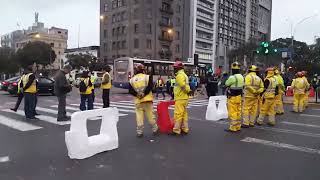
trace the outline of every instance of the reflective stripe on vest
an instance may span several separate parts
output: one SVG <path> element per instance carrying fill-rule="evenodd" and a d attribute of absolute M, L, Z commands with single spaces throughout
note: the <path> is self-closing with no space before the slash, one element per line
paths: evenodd
<path fill-rule="evenodd" d="M 149 75 L 142 74 L 138 74 L 135 76 L 131 79 L 130 78 L 130 83 L 131 85 L 137 93 L 142 93 L 140 94 L 144 93 L 145 90 L 148 84 L 149 79 Z"/>
<path fill-rule="evenodd" d="M 239 74 L 236 74 L 232 76 L 235 78 L 235 86 L 231 85 L 230 89 L 233 90 L 242 90 L 243 88 L 243 83 L 240 87 L 239 84 L 239 80 L 237 76 Z"/>
<path fill-rule="evenodd" d="M 30 85 L 28 89 L 24 90 L 24 92 L 29 93 L 36 93 L 37 91 L 36 82 L 35 78 L 34 80 L 31 85 Z M 31 75 L 33 75 L 33 73 L 29 73 L 29 74 L 23 76 L 22 83 L 23 81 L 23 88 L 25 88 L 28 82 Z"/>

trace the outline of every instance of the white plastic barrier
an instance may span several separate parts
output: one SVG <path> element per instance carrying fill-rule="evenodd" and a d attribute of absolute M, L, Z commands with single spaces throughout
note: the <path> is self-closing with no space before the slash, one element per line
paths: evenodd
<path fill-rule="evenodd" d="M 216 121 L 223 119 L 227 119 L 228 118 L 227 101 L 227 97 L 225 96 L 212 96 L 211 98 L 210 96 L 209 102 L 207 108 L 206 114 L 206 118 L 207 120 Z M 218 102 L 218 106 L 217 108 L 217 104 Z"/>
<path fill-rule="evenodd" d="M 71 159 L 84 159 L 105 151 L 112 150 L 118 148 L 118 140 L 117 123 L 119 119 L 119 112 L 117 108 L 106 108 L 104 109 L 100 109 L 87 111 L 77 112 L 72 114 L 71 121 L 70 131 L 65 132 L 65 140 L 68 151 L 68 154 Z M 87 120 L 90 118 L 94 118 L 96 117 L 102 117 L 102 121 L 100 129 L 100 134 L 88 137 L 87 126 Z"/>

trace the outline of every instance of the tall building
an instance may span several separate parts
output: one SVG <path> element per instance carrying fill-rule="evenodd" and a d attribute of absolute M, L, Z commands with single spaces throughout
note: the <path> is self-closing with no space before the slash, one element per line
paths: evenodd
<path fill-rule="evenodd" d="M 111 64 L 115 58 L 124 56 L 173 61 L 177 58 L 182 58 L 184 52 L 187 53 L 188 45 L 186 42 L 184 45 L 184 31 L 185 15 L 184 9 L 185 1 L 181 0 L 100 0 L 100 11 L 101 15 L 100 32 L 100 48 L 101 56 L 105 61 Z"/>
<path fill-rule="evenodd" d="M 10 48 L 15 49 L 15 46 L 18 41 L 23 37 L 25 33 L 24 30 L 17 30 L 12 32 L 1 36 L 1 45 L 2 47 L 6 47 Z"/>
<path fill-rule="evenodd" d="M 51 29 L 45 28 L 44 23 L 39 22 L 38 19 L 38 14 L 37 12 L 35 18 L 35 22 L 30 28 L 29 26 L 28 30 L 24 30 L 24 35 L 16 42 L 15 47 L 16 50 L 23 48 L 27 43 L 37 41 L 41 41 L 51 45 L 52 48 L 56 55 L 56 59 L 53 60 L 49 59 L 48 61 L 53 64 L 52 65 L 53 68 L 56 69 L 63 67 L 64 61 L 63 63 L 64 53 L 67 48 L 68 32 L 68 31 L 69 30 L 65 29 L 53 27 L 49 28 Z"/>

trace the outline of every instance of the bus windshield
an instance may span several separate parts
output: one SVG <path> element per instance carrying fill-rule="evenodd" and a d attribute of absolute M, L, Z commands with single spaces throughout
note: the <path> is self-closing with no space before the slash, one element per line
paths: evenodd
<path fill-rule="evenodd" d="M 114 65 L 115 65 L 115 68 L 116 72 L 126 72 L 128 69 L 129 62 L 127 61 L 120 60 L 116 61 Z"/>

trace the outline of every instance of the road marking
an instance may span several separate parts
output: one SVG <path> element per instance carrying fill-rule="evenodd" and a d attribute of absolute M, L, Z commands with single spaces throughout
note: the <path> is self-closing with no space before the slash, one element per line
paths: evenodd
<path fill-rule="evenodd" d="M 302 152 L 314 154 L 319 154 L 320 156 L 320 150 L 304 147 L 297 146 L 289 144 L 288 144 L 277 142 L 270 141 L 259 139 L 248 137 L 244 138 L 246 139 L 241 140 L 242 142 L 253 143 L 260 144 L 273 147 L 288 149 Z"/>
<path fill-rule="evenodd" d="M 307 124 L 301 123 L 296 123 L 284 121 L 282 122 L 280 122 L 284 124 L 291 125 L 302 126 L 307 127 L 320 128 L 320 126 L 318 125 Z"/>
<path fill-rule="evenodd" d="M 312 109 L 310 110 L 316 111 L 320 111 L 320 109 Z"/>
<path fill-rule="evenodd" d="M 66 125 L 71 123 L 70 121 L 58 122 L 57 123 L 57 118 L 55 118 L 51 116 L 40 115 L 35 117 L 39 118 L 39 120 L 47 122 L 58 125 Z M 13 114 L 17 114 L 23 116 L 25 115 L 24 111 L 20 110 L 19 110 Z M 11 110 L 7 109 L 2 111 L 8 112 L 12 112 Z"/>
<path fill-rule="evenodd" d="M 69 104 L 72 105 L 70 106 L 66 106 L 67 111 L 68 110 L 76 111 L 80 111 L 78 108 L 70 107 L 73 106 L 79 106 L 76 104 Z M 94 109 L 102 109 L 102 107 L 100 106 L 95 106 Z M 123 114 L 119 113 L 120 118 L 122 116 L 126 116 L 129 114 Z M 120 110 L 118 111 L 129 112 L 131 111 L 126 111 L 118 109 Z M 57 108 L 57 105 L 53 105 L 55 106 L 50 106 L 56 108 Z"/>
<path fill-rule="evenodd" d="M 11 161 L 10 160 L 9 156 L 3 156 L 5 157 L 0 157 L 0 163 L 3 163 Z"/>
<path fill-rule="evenodd" d="M 8 127 L 21 131 L 30 131 L 35 130 L 43 128 L 42 127 L 34 125 L 28 123 L 13 119 L 0 115 L 0 124 L 2 124 Z M 4 110 L 3 110 L 1 111 L 8 112 Z M 10 109 L 9 112 L 12 112 Z"/>
<path fill-rule="evenodd" d="M 52 114 L 56 114 L 54 115 L 58 114 L 58 111 L 56 110 L 45 108 L 39 107 L 35 108 L 40 111 L 45 112 Z M 67 111 L 67 116 L 71 116 L 73 114 L 68 112 Z"/>
<path fill-rule="evenodd" d="M 315 115 L 305 114 L 300 114 L 300 116 L 309 117 L 316 117 L 320 118 L 320 116 L 319 115 Z"/>

